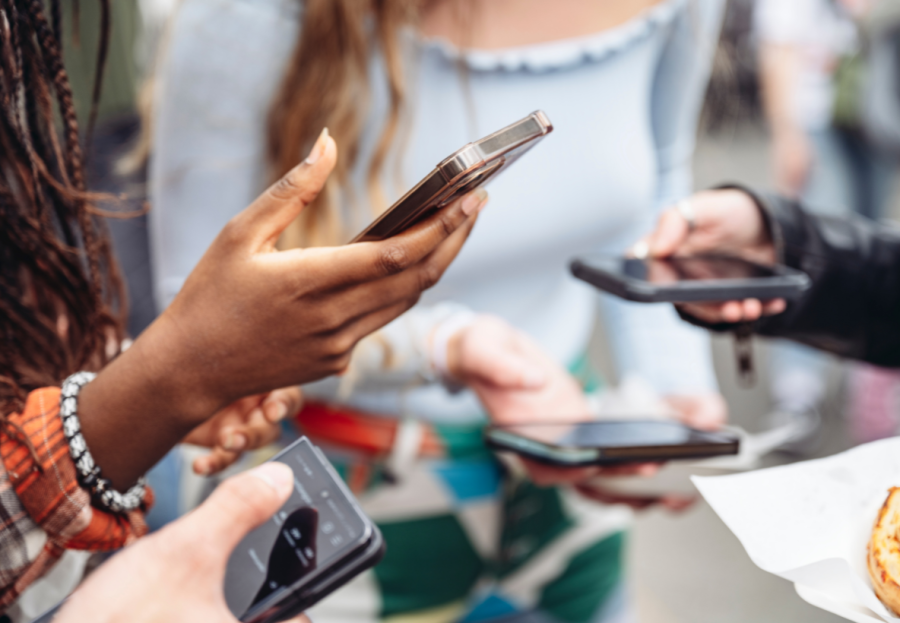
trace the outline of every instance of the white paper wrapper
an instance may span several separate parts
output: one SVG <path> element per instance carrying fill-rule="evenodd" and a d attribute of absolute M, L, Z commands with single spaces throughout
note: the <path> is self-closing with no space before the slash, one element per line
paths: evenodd
<path fill-rule="evenodd" d="M 892 486 L 900 486 L 900 437 L 864 445 L 831 457 L 735 475 L 693 478 L 694 483 L 715 511 L 738 538 L 755 564 L 764 570 L 794 582 L 800 596 L 810 603 L 850 620 L 868 623 L 900 621 L 885 608 L 874 594 L 866 569 L 866 548 L 877 513 Z"/>

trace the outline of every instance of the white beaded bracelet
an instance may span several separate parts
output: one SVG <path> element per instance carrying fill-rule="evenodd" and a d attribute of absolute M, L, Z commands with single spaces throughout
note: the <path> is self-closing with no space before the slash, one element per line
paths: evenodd
<path fill-rule="evenodd" d="M 63 383 L 60 399 L 60 411 L 64 434 L 68 442 L 70 454 L 75 464 L 78 483 L 89 492 L 95 504 L 110 511 L 117 513 L 129 512 L 138 508 L 146 496 L 145 478 L 142 478 L 125 493 L 118 492 L 109 480 L 102 476 L 100 467 L 96 465 L 82 434 L 78 414 L 78 396 L 82 388 L 96 377 L 94 373 L 82 371 L 69 376 Z"/>

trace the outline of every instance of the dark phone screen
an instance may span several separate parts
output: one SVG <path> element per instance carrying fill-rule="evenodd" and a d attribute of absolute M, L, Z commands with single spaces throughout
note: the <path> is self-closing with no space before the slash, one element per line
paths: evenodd
<path fill-rule="evenodd" d="M 543 444 L 560 447 L 580 449 L 666 446 L 687 445 L 710 443 L 729 443 L 734 440 L 727 435 L 693 429 L 676 422 L 644 420 L 645 421 L 594 421 L 574 423 L 546 424 L 526 424 L 497 427 L 520 437 Z"/>
<path fill-rule="evenodd" d="M 316 569 L 342 557 L 348 550 L 356 547 L 365 531 L 366 525 L 357 508 L 316 453 L 308 440 L 301 439 L 275 458 L 293 468 L 295 479 L 294 490 L 286 504 L 268 521 L 248 535 L 233 552 L 227 567 L 224 586 L 227 605 L 234 615 L 240 618 L 253 606 L 282 589 L 291 586 Z"/>
<path fill-rule="evenodd" d="M 658 284 L 671 284 L 683 281 L 738 279 L 746 279 L 770 277 L 777 275 L 772 269 L 745 261 L 739 258 L 720 256 L 699 256 L 697 257 L 678 257 L 662 259 L 618 259 L 614 260 L 618 265 L 618 271 L 631 278 Z"/>

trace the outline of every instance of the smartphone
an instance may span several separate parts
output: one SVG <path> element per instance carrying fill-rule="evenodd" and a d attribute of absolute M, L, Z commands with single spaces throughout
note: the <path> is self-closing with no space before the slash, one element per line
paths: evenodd
<path fill-rule="evenodd" d="M 487 445 L 497 450 L 510 451 L 538 462 L 559 467 L 573 467 L 619 465 L 627 463 L 657 462 L 688 459 L 695 459 L 737 454 L 739 450 L 739 438 L 728 433 L 703 431 L 691 428 L 677 422 L 658 420 L 595 420 L 567 423 L 534 423 L 511 425 L 491 425 L 484 431 Z"/>
<path fill-rule="evenodd" d="M 236 618 L 247 623 L 267 623 L 284 620 L 302 612 L 380 560 L 385 550 L 383 539 L 377 527 L 363 512 L 339 476 L 319 449 L 304 436 L 271 459 L 287 464 L 294 471 L 295 483 L 291 496 L 282 508 L 267 522 L 247 535 L 233 552 L 227 566 L 224 585 L 226 603 Z"/>
<path fill-rule="evenodd" d="M 289 499 L 271 519 L 247 535 L 233 552 L 227 565 L 224 586 L 226 603 L 236 618 L 245 623 L 272 623 L 290 618 L 304 611 L 379 561 L 385 553 L 384 541 L 377 527 L 360 509 L 353 496 L 320 450 L 303 436 L 270 460 L 286 463 L 294 473 L 294 489 Z M 64 601 L 38 617 L 33 623 L 50 623 L 64 604 Z"/>
<path fill-rule="evenodd" d="M 799 298 L 810 285 L 810 279 L 805 273 L 780 265 L 766 266 L 732 256 L 711 254 L 659 259 L 640 259 L 609 256 L 593 256 L 578 258 L 571 262 L 570 269 L 574 276 L 602 290 L 628 300 L 640 302 L 668 302 L 723 301 L 751 298 L 766 300 L 781 298 L 789 300 Z"/>
<path fill-rule="evenodd" d="M 537 111 L 524 118 L 477 141 L 466 145 L 445 159 L 422 180 L 353 239 L 351 243 L 386 239 L 399 233 L 430 216 L 463 195 L 490 182 L 554 129 L 544 111 Z"/>

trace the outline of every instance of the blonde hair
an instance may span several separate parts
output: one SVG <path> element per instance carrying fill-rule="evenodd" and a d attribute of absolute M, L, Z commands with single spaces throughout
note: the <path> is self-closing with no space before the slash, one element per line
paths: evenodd
<path fill-rule="evenodd" d="M 341 243 L 346 236 L 340 210 L 339 189 L 350 189 L 350 177 L 358 158 L 370 91 L 369 60 L 373 50 L 379 49 L 384 59 L 389 106 L 387 120 L 376 145 L 366 174 L 367 198 L 376 214 L 387 208 L 380 180 L 390 149 L 398 134 L 405 94 L 400 33 L 403 27 L 415 25 L 421 0 L 306 0 L 302 16 L 303 23 L 299 38 L 281 85 L 271 106 L 268 122 L 268 155 L 273 179 L 277 179 L 297 164 L 323 128 L 327 127 L 339 146 L 340 154 L 335 171 L 322 193 L 285 232 L 280 243 L 282 247 L 311 246 Z"/>

